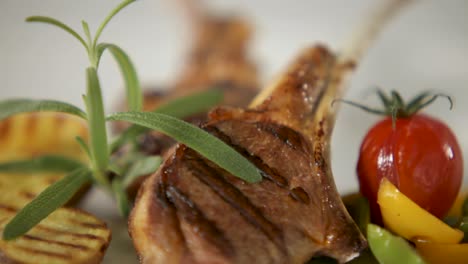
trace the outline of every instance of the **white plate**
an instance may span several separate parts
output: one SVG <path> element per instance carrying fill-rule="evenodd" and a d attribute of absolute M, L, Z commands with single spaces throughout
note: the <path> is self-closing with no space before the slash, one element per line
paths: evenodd
<path fill-rule="evenodd" d="M 449 111 L 446 102 L 437 102 L 426 111 L 444 120 L 457 134 L 465 156 L 468 157 L 468 123 L 464 117 L 468 111 L 468 66 L 468 1 L 432 1 L 418 1 L 391 23 L 370 51 L 353 78 L 347 98 L 376 105 L 377 101 L 374 97 L 364 98 L 369 88 L 378 85 L 386 89 L 399 89 L 406 97 L 425 89 L 435 89 L 451 95 L 456 99 L 455 110 Z M 68 35 L 50 26 L 24 23 L 24 18 L 31 15 L 48 15 L 62 20 L 81 32 L 81 19 L 88 20 L 92 33 L 103 18 L 119 1 L 97 1 L 91 0 L 70 2 L 49 0 L 37 1 L 18 1 L 9 0 L 0 2 L 0 78 L 1 82 L 0 99 L 11 97 L 53 98 L 82 105 L 81 98 L 85 88 L 84 69 L 88 66 L 87 58 L 82 46 Z M 318 41 L 329 44 L 333 48 L 338 48 L 340 43 L 350 32 L 368 8 L 377 2 L 373 0 L 335 1 L 247 1 L 208 1 L 204 1 L 215 10 L 244 12 L 257 27 L 252 53 L 259 63 L 263 79 L 268 80 L 283 69 L 300 48 Z M 137 66 L 143 84 L 163 84 L 175 79 L 182 62 L 189 36 L 184 23 L 171 1 L 148 1 L 139 1 L 126 9 L 113 20 L 103 34 L 102 40 L 118 44 L 128 52 Z M 357 189 L 355 169 L 359 145 L 364 133 L 378 118 L 344 105 L 338 119 L 332 145 L 333 167 L 337 185 L 342 192 Z M 113 240 L 104 263 L 135 263 L 136 259 L 125 228 L 125 222 L 118 217 L 112 202 L 102 194 L 94 193 L 85 207 L 108 221 L 113 230 Z M 122 93 L 122 81 L 117 68 L 107 54 L 103 59 L 100 72 L 107 110 L 115 109 L 116 102 Z"/>

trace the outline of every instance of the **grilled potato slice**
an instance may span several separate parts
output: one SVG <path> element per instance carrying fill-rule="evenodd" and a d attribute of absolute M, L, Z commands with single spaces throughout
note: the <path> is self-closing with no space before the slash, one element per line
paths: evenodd
<path fill-rule="evenodd" d="M 61 208 L 52 214 L 24 236 L 12 241 L 4 241 L 0 239 L 0 263 L 99 263 L 109 243 L 111 234 L 105 223 L 99 220 L 91 215 L 76 209 L 68 208 Z M 68 115 L 53 113 L 33 113 L 16 115 L 10 118 L 0 122 L 0 162 L 31 158 L 47 154 L 58 154 L 86 162 L 86 157 L 75 140 L 76 135 L 88 140 L 86 124 L 76 117 Z M 62 177 L 64 173 L 54 173 L 14 174 L 0 173 L 0 235 L 8 222 L 23 206 L 34 198 L 45 188 Z"/>
<path fill-rule="evenodd" d="M 44 220 L 25 235 L 17 239 L 10 241 L 0 240 L 0 263 L 45 263 L 49 264 L 60 263 L 98 263 L 100 262 L 109 243 L 111 234 L 105 223 L 99 220 L 93 216 L 77 209 L 69 208 L 60 208 Z M 29 195 L 32 195 L 22 186 L 18 186 L 14 185 L 9 188 L 3 184 L 0 188 L 0 234 L 2 233 L 5 226 L 21 207 L 30 200 Z M 1 176 L 6 176 L 15 177 L 15 175 L 3 175 Z"/>
<path fill-rule="evenodd" d="M 86 156 L 75 139 L 77 135 L 87 142 L 88 138 L 87 124 L 84 121 L 77 117 L 60 113 L 39 112 L 41 113 L 31 113 L 19 114 L 11 117 L 0 122 L 0 163 L 14 160 L 34 158 L 43 155 L 62 155 L 87 163 L 88 161 Z M 5 186 L 18 186 L 21 190 L 21 195 L 28 196 L 32 199 L 45 188 L 65 175 L 64 174 L 50 173 L 36 173 L 29 175 L 20 174 L 6 175 L 0 173 L 0 191 L 4 191 Z M 85 193 L 88 188 L 84 186 L 72 199 L 68 204 L 73 204 Z"/>
<path fill-rule="evenodd" d="M 88 137 L 87 127 L 85 122 L 77 117 L 58 113 L 50 113 L 43 112 L 39 113 L 18 114 L 0 122 L 0 162 L 10 160 L 30 158 L 47 154 L 58 154 L 77 159 L 82 161 L 86 161 L 86 157 L 75 139 L 76 136 L 80 136 L 86 141 Z"/>

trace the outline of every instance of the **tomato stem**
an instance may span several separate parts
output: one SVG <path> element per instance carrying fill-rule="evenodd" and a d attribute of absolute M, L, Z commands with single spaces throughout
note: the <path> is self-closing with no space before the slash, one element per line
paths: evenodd
<path fill-rule="evenodd" d="M 387 94 L 382 90 L 378 88 L 376 92 L 383 105 L 383 109 L 378 109 L 369 107 L 362 104 L 347 100 L 343 99 L 336 99 L 332 101 L 332 105 L 337 102 L 345 103 L 352 106 L 357 107 L 367 112 L 380 115 L 391 116 L 392 120 L 392 125 L 394 129 L 398 118 L 407 118 L 415 114 L 421 110 L 434 102 L 437 98 L 441 97 L 445 98 L 449 101 L 450 107 L 449 109 L 452 110 L 453 106 L 453 102 L 451 97 L 445 94 L 439 93 L 435 94 L 425 91 L 419 94 L 409 101 L 409 103 L 406 103 L 398 92 L 394 90 L 390 91 L 390 95 Z"/>

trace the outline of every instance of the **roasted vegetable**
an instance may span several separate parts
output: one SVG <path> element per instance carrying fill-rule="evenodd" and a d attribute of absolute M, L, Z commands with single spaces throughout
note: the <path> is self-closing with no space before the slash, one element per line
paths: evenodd
<path fill-rule="evenodd" d="M 376 258 L 380 264 L 395 264 L 399 263 L 412 264 L 422 264 L 426 263 L 417 253 L 411 245 L 401 237 L 395 236 L 388 231 L 376 225 L 368 224 L 367 235 L 370 248 Z"/>
<path fill-rule="evenodd" d="M 439 219 L 420 207 L 403 194 L 387 179 L 383 178 L 378 191 L 378 201 L 385 226 L 390 230 L 403 237 L 409 240 L 413 240 L 422 239 L 438 243 L 456 243 L 460 242 L 464 235 L 461 230 L 452 228 Z"/>
<path fill-rule="evenodd" d="M 93 216 L 80 210 L 69 208 L 60 208 L 35 227 L 26 235 L 11 241 L 0 240 L 0 263 L 29 263 L 33 264 L 74 263 L 100 263 L 110 241 L 111 233 L 106 224 Z M 0 234 L 2 234 L 5 226 L 12 217 L 16 214 L 18 210 L 28 202 L 35 196 L 34 189 L 47 186 L 47 182 L 42 181 L 48 175 L 10 175 L 0 174 L 0 178 L 12 178 L 21 177 L 25 183 L 21 185 L 4 181 L 0 181 Z"/>
<path fill-rule="evenodd" d="M 19 167 L 17 165 L 8 167 L 4 165 L 14 161 L 25 160 L 46 155 L 62 155 L 69 157 L 71 161 L 77 160 L 86 163 L 86 158 L 74 136 L 79 136 L 85 140 L 87 139 L 86 125 L 79 119 L 68 115 L 53 113 L 35 113 L 17 115 L 0 122 L 0 160 L 4 166 L 0 168 L 0 235 L 10 219 L 25 205 L 51 184 L 62 178 L 65 170 L 74 165 L 73 161 L 66 167 L 55 166 L 56 172 L 39 172 L 44 158 L 38 158 L 38 163 L 31 165 Z M 0 263 L 99 263 L 110 241 L 110 231 L 104 223 L 91 215 L 76 209 L 68 208 L 63 208 L 58 210 L 43 221 L 26 235 L 11 241 L 0 240 Z M 51 168 L 50 164 L 46 164 L 47 171 Z"/>

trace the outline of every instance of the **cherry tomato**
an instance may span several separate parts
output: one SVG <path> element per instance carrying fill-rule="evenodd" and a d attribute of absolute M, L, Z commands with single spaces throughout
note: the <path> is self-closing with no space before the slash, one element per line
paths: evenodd
<path fill-rule="evenodd" d="M 453 133 L 445 124 L 438 120 L 422 114 L 415 114 L 410 116 L 396 119 L 394 128 L 390 117 L 384 119 L 371 128 L 365 137 L 361 146 L 357 170 L 361 193 L 370 201 L 373 220 L 381 224 L 379 208 L 376 202 L 379 184 L 383 176 L 387 178 L 403 193 L 427 211 L 440 218 L 446 215 L 456 198 L 462 183 L 463 165 L 461 150 Z"/>

